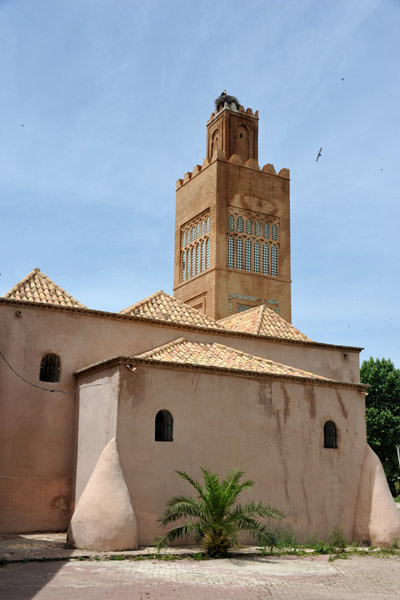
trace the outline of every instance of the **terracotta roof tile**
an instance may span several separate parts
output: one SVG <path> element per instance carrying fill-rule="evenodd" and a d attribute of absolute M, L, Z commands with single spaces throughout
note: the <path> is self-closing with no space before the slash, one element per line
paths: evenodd
<path fill-rule="evenodd" d="M 311 341 L 308 337 L 265 305 L 261 305 L 222 319 L 216 322 L 220 327 L 234 331 L 237 331 L 294 340 Z"/>
<path fill-rule="evenodd" d="M 39 268 L 36 268 L 23 279 L 9 290 L 4 296 L 4 298 L 23 301 L 38 302 L 55 305 L 85 308 L 85 305 L 81 303 L 56 284 L 49 278 L 41 272 Z"/>
<path fill-rule="evenodd" d="M 215 321 L 177 299 L 160 290 L 147 298 L 119 312 L 125 314 L 164 321 L 173 322 L 210 328 L 219 329 L 219 327 Z"/>
<path fill-rule="evenodd" d="M 263 358 L 251 355 L 218 343 L 209 343 L 191 342 L 180 338 L 172 342 L 137 356 L 135 358 L 164 363 L 174 363 L 182 365 L 192 365 L 260 373 L 267 373 L 275 375 L 299 377 L 319 380 L 330 381 L 326 378 L 300 369 L 285 365 Z"/>

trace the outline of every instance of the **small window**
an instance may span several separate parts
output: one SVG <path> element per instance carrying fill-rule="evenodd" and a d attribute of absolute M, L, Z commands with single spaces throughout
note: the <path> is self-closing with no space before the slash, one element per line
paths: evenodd
<path fill-rule="evenodd" d="M 233 268 L 234 266 L 234 240 L 232 236 L 228 236 L 228 268 Z"/>
<path fill-rule="evenodd" d="M 235 227 L 235 222 L 234 217 L 233 215 L 229 215 L 228 222 L 228 230 L 230 231 L 234 231 Z"/>
<path fill-rule="evenodd" d="M 244 232 L 244 222 L 242 217 L 240 215 L 237 219 L 237 231 L 240 233 Z"/>
<path fill-rule="evenodd" d="M 57 355 L 53 354 L 47 354 L 41 359 L 40 370 L 40 380 L 46 382 L 53 382 L 51 383 L 59 382 L 60 378 L 61 363 L 60 359 Z"/>
<path fill-rule="evenodd" d="M 211 239 L 207 238 L 206 243 L 206 269 L 208 269 L 210 264 L 210 240 Z"/>
<path fill-rule="evenodd" d="M 264 223 L 263 228 L 263 236 L 265 239 L 269 239 L 270 235 L 270 230 L 269 225 L 268 223 Z"/>
<path fill-rule="evenodd" d="M 278 250 L 276 244 L 272 245 L 271 254 L 271 274 L 274 276 L 278 276 Z"/>
<path fill-rule="evenodd" d="M 327 421 L 324 425 L 324 448 L 328 448 L 337 449 L 337 429 L 335 423 L 332 421 Z"/>
<path fill-rule="evenodd" d="M 250 240 L 246 240 L 245 245 L 245 252 L 246 250 L 245 259 L 245 267 L 246 271 L 251 271 L 252 269 L 252 251 L 251 242 Z"/>
<path fill-rule="evenodd" d="M 277 241 L 278 239 L 278 226 L 275 224 L 273 224 L 271 228 L 271 234 L 272 240 Z"/>
<path fill-rule="evenodd" d="M 202 240 L 201 245 L 201 271 L 203 272 L 205 269 L 205 240 Z"/>
<path fill-rule="evenodd" d="M 238 238 L 237 241 L 236 263 L 236 268 L 242 270 L 243 268 L 243 242 L 241 238 Z"/>
<path fill-rule="evenodd" d="M 254 226 L 254 234 L 259 237 L 261 234 L 261 229 L 260 222 L 257 220 L 256 219 Z"/>
<path fill-rule="evenodd" d="M 155 441 L 168 442 L 173 441 L 173 420 L 172 416 L 170 412 L 166 410 L 161 410 L 156 414 L 155 425 Z"/>
<path fill-rule="evenodd" d="M 269 275 L 269 248 L 268 244 L 264 244 L 263 247 L 263 274 L 268 275 Z"/>
<path fill-rule="evenodd" d="M 186 234 L 187 233 L 183 232 L 182 241 L 182 247 L 185 247 L 186 243 Z"/>
<path fill-rule="evenodd" d="M 246 222 L 246 233 L 250 235 L 252 234 L 252 223 L 251 219 L 247 219 Z"/>
<path fill-rule="evenodd" d="M 254 270 L 256 273 L 260 273 L 260 244 L 257 240 L 254 244 Z"/>

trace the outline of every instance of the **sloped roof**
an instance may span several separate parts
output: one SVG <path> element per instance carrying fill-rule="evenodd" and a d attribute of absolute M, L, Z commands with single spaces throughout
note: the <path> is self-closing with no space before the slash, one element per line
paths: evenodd
<path fill-rule="evenodd" d="M 204 343 L 188 341 L 183 337 L 160 347 L 134 357 L 154 363 L 174 363 L 178 365 L 189 365 L 213 368 L 272 374 L 273 375 L 289 376 L 320 380 L 332 381 L 324 377 L 296 368 L 278 363 L 264 358 L 251 355 L 218 343 Z"/>
<path fill-rule="evenodd" d="M 48 277 L 41 272 L 39 268 L 35 268 L 23 279 L 9 290 L 4 296 L 4 298 L 18 300 L 51 304 L 61 306 L 71 306 L 75 307 L 86 308 L 85 306 L 56 284 Z"/>
<path fill-rule="evenodd" d="M 222 319 L 216 322 L 220 327 L 234 331 L 243 332 L 276 337 L 294 340 L 311 341 L 308 337 L 265 305 L 261 305 Z"/>
<path fill-rule="evenodd" d="M 204 315 L 197 310 L 180 301 L 161 290 L 119 312 L 125 314 L 164 321 L 173 322 L 210 328 L 219 329 L 216 321 Z"/>

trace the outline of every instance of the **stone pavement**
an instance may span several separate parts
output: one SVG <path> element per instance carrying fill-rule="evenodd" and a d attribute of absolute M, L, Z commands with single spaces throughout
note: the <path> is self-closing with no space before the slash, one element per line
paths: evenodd
<path fill-rule="evenodd" d="M 400 600 L 400 556 L 390 556 L 386 558 L 353 556 L 346 560 L 341 558 L 329 563 L 328 556 L 284 557 L 265 557 L 250 555 L 248 549 L 229 559 L 195 561 L 189 558 L 171 561 L 149 558 L 143 560 L 143 554 L 152 553 L 155 549 L 142 549 L 138 551 L 114 553 L 114 561 L 109 553 L 99 553 L 69 549 L 65 543 L 65 534 L 0 535 L 0 553 L 9 563 L 0 567 L 0 600 L 218 600 L 222 599 L 249 600 L 279 599 L 302 600 Z M 173 553 L 193 554 L 196 549 L 174 549 Z M 126 560 L 115 560 L 116 556 L 123 556 Z M 25 559 L 30 562 L 19 562 Z"/>

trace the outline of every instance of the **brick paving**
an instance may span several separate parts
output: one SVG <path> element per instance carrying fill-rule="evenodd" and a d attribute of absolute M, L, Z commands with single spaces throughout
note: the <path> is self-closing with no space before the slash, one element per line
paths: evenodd
<path fill-rule="evenodd" d="M 154 559 L 114 561 L 106 560 L 41 562 L 11 563 L 0 568 L 0 599 L 5 600 L 209 600 L 216 599 L 255 600 L 286 598 L 292 600 L 384 600 L 400 599 L 400 557 L 383 558 L 354 556 L 346 560 L 339 559 L 329 563 L 327 556 L 297 558 L 289 557 L 241 557 L 220 560 L 197 561 L 186 559 L 170 562 Z"/>

